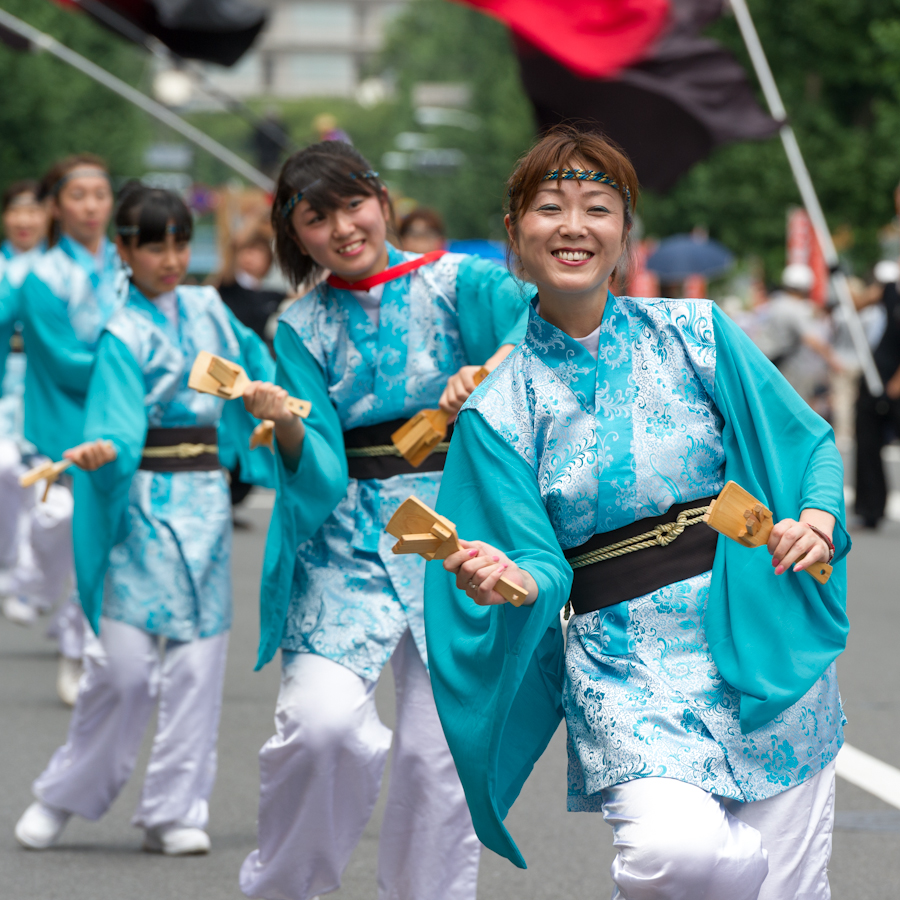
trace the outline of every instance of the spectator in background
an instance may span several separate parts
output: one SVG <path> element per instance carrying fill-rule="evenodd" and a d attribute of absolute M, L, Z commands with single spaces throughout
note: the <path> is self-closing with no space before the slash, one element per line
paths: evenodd
<path fill-rule="evenodd" d="M 446 241 L 446 235 L 443 221 L 438 211 L 425 207 L 419 207 L 411 212 L 402 219 L 398 232 L 401 244 L 401 248 L 405 251 L 424 254 L 431 251 L 444 249 Z"/>
<path fill-rule="evenodd" d="M 758 311 L 758 317 L 751 336 L 763 353 L 775 364 L 795 390 L 823 417 L 830 419 L 830 372 L 842 372 L 842 365 L 831 345 L 831 332 L 830 323 L 824 311 L 809 299 L 815 275 L 807 265 L 793 264 L 786 267 L 782 275 L 781 286 Z"/>
<path fill-rule="evenodd" d="M 338 127 L 338 122 L 335 116 L 329 113 L 322 113 L 315 117 L 313 121 L 313 127 L 317 133 L 319 141 L 340 141 L 352 144 L 350 136 L 342 129 Z"/>
<path fill-rule="evenodd" d="M 874 359 L 886 391 L 881 397 L 873 397 L 868 389 L 864 378 L 860 378 L 856 412 L 856 490 L 855 509 L 865 528 L 876 528 L 884 516 L 887 499 L 887 486 L 881 452 L 884 445 L 900 435 L 900 297 L 894 269 L 894 280 L 880 287 L 877 283 L 854 298 L 864 317 L 864 328 L 867 318 L 873 327 L 866 329 L 870 342 L 874 344 Z"/>

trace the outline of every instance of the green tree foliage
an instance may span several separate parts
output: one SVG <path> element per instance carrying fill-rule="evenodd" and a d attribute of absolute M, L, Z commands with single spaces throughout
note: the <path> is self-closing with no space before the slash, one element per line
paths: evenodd
<path fill-rule="evenodd" d="M 123 175 L 141 171 L 141 153 L 152 131 L 144 113 L 49 54 L 15 51 L 0 42 L 0 188 L 19 178 L 40 177 L 55 159 L 74 152 L 87 151 L 98 153 L 109 161 L 114 174 Z M 145 66 L 143 52 L 105 31 L 82 13 L 65 11 L 48 0 L 4 0 L 3 9 L 45 32 L 133 85 L 140 80 Z"/>
<path fill-rule="evenodd" d="M 892 194 L 900 176 L 900 8 L 899 0 L 806 0 L 786 3 L 781 0 L 750 0 L 751 11 L 832 231 L 842 228 L 851 238 L 844 254 L 860 273 L 879 259 L 878 230 L 894 215 Z M 768 276 L 775 277 L 784 263 L 785 207 L 800 202 L 778 137 L 765 142 L 737 144 L 721 148 L 686 175 L 667 197 L 645 196 L 643 211 L 648 231 L 658 234 L 687 230 L 695 224 L 706 224 L 713 235 L 741 254 L 756 253 L 764 259 Z M 717 23 L 709 33 L 734 51 L 756 83 L 735 22 L 728 16 Z"/>
<path fill-rule="evenodd" d="M 422 204 L 437 207 L 444 215 L 450 235 L 457 237 L 505 237 L 501 216 L 505 183 L 517 159 L 534 140 L 534 122 L 531 108 L 521 88 L 517 64 L 506 28 L 498 22 L 473 10 L 442 0 L 414 0 L 393 24 L 382 57 L 382 68 L 396 80 L 398 107 L 394 125 L 396 132 L 426 132 L 436 147 L 462 150 L 467 162 L 452 175 L 425 175 L 414 172 L 382 172 Z M 475 130 L 446 126 L 421 128 L 415 123 L 411 98 L 412 87 L 419 82 L 463 82 L 471 87 L 471 101 L 467 110 L 481 122 Z"/>

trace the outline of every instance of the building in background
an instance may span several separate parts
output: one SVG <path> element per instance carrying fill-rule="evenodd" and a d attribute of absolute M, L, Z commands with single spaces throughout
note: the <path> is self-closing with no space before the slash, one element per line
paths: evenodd
<path fill-rule="evenodd" d="M 227 93 L 242 99 L 264 96 L 286 98 L 313 96 L 356 96 L 361 90 L 378 91 L 378 85 L 364 84 L 366 65 L 381 49 L 387 23 L 404 8 L 409 0 L 268 0 L 269 16 L 267 24 L 251 50 L 231 69 L 209 65 L 205 67 L 212 82 Z M 195 93 L 192 105 L 200 101 L 200 96 Z"/>

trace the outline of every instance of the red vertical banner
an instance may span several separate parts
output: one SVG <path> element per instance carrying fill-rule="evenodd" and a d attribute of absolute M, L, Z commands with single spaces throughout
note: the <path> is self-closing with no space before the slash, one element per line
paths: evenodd
<path fill-rule="evenodd" d="M 655 248 L 654 242 L 640 241 L 634 249 L 632 260 L 632 270 L 625 289 L 630 296 L 654 298 L 659 296 L 660 287 L 658 276 L 646 267 L 646 262 Z"/>
<path fill-rule="evenodd" d="M 827 297 L 829 276 L 828 268 L 807 212 L 801 208 L 793 207 L 788 210 L 786 256 L 788 265 L 798 264 L 807 266 L 813 271 L 814 281 L 810 296 L 812 300 L 820 305 L 824 305 Z"/>

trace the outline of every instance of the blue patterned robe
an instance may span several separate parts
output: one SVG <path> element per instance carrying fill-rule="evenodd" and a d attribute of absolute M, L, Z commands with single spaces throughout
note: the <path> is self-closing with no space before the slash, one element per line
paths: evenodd
<path fill-rule="evenodd" d="M 829 428 L 794 393 L 744 336 L 709 301 L 651 300 L 609 296 L 601 323 L 598 358 L 532 311 L 526 339 L 466 403 L 454 436 L 438 510 L 456 523 L 461 533 L 501 548 L 534 577 L 540 590 L 534 607 L 476 607 L 436 565 L 426 579 L 426 625 L 436 701 L 481 841 L 521 865 L 525 864 L 501 822 L 563 714 L 568 725 L 570 765 L 569 807 L 578 810 L 599 809 L 601 788 L 639 777 L 670 776 L 723 796 L 750 801 L 769 797 L 811 777 L 834 757 L 842 741 L 842 718 L 833 662 L 846 636 L 844 555 L 850 546 L 843 524 L 842 470 Z M 768 555 L 720 538 L 713 570 L 632 600 L 571 619 L 565 656 L 558 615 L 568 596 L 572 574 L 561 550 L 579 546 L 592 537 L 717 492 L 731 477 L 768 502 L 779 519 L 813 506 L 835 514 L 836 571 L 826 588 L 804 575 L 775 576 Z"/>
<path fill-rule="evenodd" d="M 399 504 L 412 493 L 434 504 L 440 482 L 440 472 L 402 475 L 383 480 L 348 480 L 342 432 L 413 415 L 424 408 L 436 407 L 447 380 L 465 364 L 483 364 L 502 344 L 518 342 L 524 331 L 526 305 L 521 285 L 492 263 L 458 254 L 448 255 L 384 285 L 377 330 L 352 293 L 322 284 L 291 306 L 282 316 L 274 344 L 278 361 L 277 381 L 293 395 L 313 401 L 301 458 L 296 472 L 279 463 L 279 492 L 268 539 L 261 596 L 261 640 L 258 666 L 265 664 L 280 647 L 291 652 L 312 652 L 337 661 L 364 678 L 375 680 L 408 627 L 422 656 L 426 660 L 422 599 L 423 561 L 417 556 L 395 556 L 384 527 Z M 417 257 L 389 248 L 390 267 Z"/>
<path fill-rule="evenodd" d="M 84 401 L 100 335 L 111 316 L 124 302 L 127 295 L 127 274 L 113 244 L 104 239 L 97 258 L 79 243 L 64 235 L 59 242 L 32 265 L 19 293 L 25 341 L 29 362 L 26 373 L 24 420 L 25 436 L 45 455 L 55 460 L 60 458 L 63 451 L 81 442 L 84 419 Z"/>
<path fill-rule="evenodd" d="M 188 375 L 197 353 L 204 349 L 242 364 L 252 379 L 271 380 L 275 366 L 263 342 L 234 318 L 212 287 L 178 287 L 178 328 L 132 285 L 126 305 L 112 316 L 101 338 L 86 400 L 85 440 L 109 439 L 116 445 L 118 459 L 92 473 L 78 472 L 75 484 L 75 559 L 79 591 L 85 611 L 96 631 L 102 615 L 178 642 L 210 637 L 230 629 L 232 610 L 230 559 L 232 532 L 230 493 L 223 471 L 156 472 L 138 469 L 147 428 L 219 427 L 221 440 L 232 437 L 231 446 L 241 449 L 242 477 L 256 483 L 274 484 L 273 456 L 266 450 L 249 453 L 249 435 L 256 422 L 246 412 L 240 400 L 229 402 L 188 388 Z"/>

